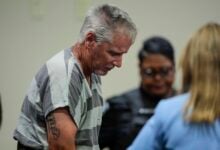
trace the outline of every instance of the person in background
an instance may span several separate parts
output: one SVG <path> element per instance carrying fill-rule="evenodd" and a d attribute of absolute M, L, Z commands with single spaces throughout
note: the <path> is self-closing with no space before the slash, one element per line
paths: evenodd
<path fill-rule="evenodd" d="M 133 140 L 146 121 L 151 117 L 154 112 L 154 108 L 161 99 L 169 97 L 175 95 L 176 91 L 172 87 L 174 80 L 175 72 L 175 68 L 174 51 L 173 47 L 169 41 L 163 37 L 158 36 L 154 36 L 144 41 L 143 46 L 139 52 L 138 56 L 139 62 L 140 86 L 132 90 L 126 92 L 118 96 L 111 97 L 107 100 L 105 105 L 108 109 L 104 112 L 102 124 L 99 137 L 99 142 L 101 149 L 107 147 L 111 150 L 124 150 Z"/>
<path fill-rule="evenodd" d="M 127 13 L 119 8 L 108 4 L 103 4 L 89 10 L 81 29 L 79 40 L 70 48 L 64 49 L 47 61 L 38 72 L 35 76 L 28 91 L 23 103 L 21 113 L 13 136 L 18 142 L 18 150 L 46 149 L 55 150 L 99 150 L 98 139 L 102 116 L 102 108 L 101 83 L 100 76 L 105 75 L 115 67 L 121 67 L 122 63 L 122 56 L 127 53 L 130 47 L 134 42 L 137 32 L 135 25 Z"/>
<path fill-rule="evenodd" d="M 180 62 L 180 66 L 182 70 L 182 88 L 183 94 L 160 102 L 157 107 L 154 115 L 143 128 L 133 143 L 128 149 L 129 150 L 183 150 L 220 150 L 220 74 L 220 24 L 211 22 L 203 26 L 191 37 L 184 51 Z"/>

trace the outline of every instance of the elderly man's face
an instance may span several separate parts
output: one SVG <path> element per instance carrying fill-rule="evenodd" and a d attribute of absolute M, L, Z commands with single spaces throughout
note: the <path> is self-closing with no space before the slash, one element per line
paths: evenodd
<path fill-rule="evenodd" d="M 107 42 L 102 42 L 101 44 L 97 44 L 97 45 L 93 50 L 92 68 L 93 72 L 99 75 L 105 75 L 112 69 L 116 66 L 117 67 L 121 67 L 122 65 L 122 58 L 123 54 L 127 53 L 132 43 L 130 38 L 124 34 L 119 33 L 115 33 L 114 35 L 113 33 L 113 38 L 111 43 Z"/>

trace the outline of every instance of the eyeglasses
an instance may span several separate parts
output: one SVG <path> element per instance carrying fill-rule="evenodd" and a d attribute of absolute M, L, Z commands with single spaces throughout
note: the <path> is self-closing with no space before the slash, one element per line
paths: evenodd
<path fill-rule="evenodd" d="M 170 76 L 171 74 L 172 72 L 173 74 L 173 67 L 169 67 L 165 66 L 157 69 L 149 67 L 142 70 L 143 75 L 147 78 L 154 78 L 157 76 L 155 75 L 160 75 L 160 77 L 165 78 Z"/>

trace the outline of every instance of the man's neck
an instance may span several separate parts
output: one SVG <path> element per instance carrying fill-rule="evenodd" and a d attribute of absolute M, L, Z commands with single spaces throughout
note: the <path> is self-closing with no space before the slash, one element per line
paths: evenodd
<path fill-rule="evenodd" d="M 72 47 L 72 52 L 76 58 L 80 65 L 82 69 L 83 73 L 89 84 L 90 86 L 91 80 L 91 73 L 92 75 L 91 67 L 91 63 L 89 54 L 85 48 L 84 48 L 83 44 L 77 43 Z"/>

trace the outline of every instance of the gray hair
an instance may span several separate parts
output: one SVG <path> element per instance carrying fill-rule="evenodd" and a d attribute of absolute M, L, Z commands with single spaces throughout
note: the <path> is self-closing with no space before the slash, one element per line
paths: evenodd
<path fill-rule="evenodd" d="M 104 4 L 97 7 L 93 8 L 90 9 L 87 14 L 85 18 L 84 22 L 80 31 L 80 41 L 84 40 L 85 37 L 88 32 L 92 32 L 95 33 L 97 42 L 110 41 L 112 40 L 112 35 L 114 31 L 120 32 L 126 34 L 131 38 L 132 42 L 133 43 L 136 37 L 137 31 L 135 24 L 133 22 L 127 13 L 119 8 L 118 7 L 106 4 Z"/>

